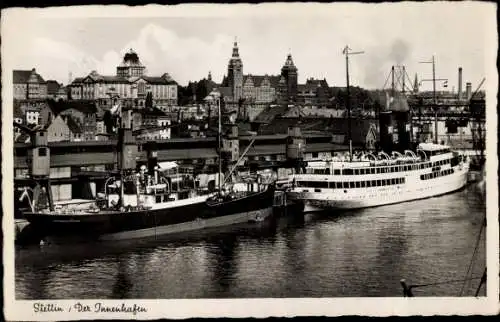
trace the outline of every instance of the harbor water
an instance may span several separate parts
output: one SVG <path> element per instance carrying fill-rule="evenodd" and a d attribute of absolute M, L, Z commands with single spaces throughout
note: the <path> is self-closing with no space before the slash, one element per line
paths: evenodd
<path fill-rule="evenodd" d="M 30 246 L 15 249 L 15 286 L 17 299 L 132 299 L 286 297 L 398 297 L 403 295 L 400 280 L 404 278 L 408 284 L 431 284 L 465 278 L 479 236 L 479 248 L 471 269 L 473 277 L 481 276 L 485 267 L 485 233 L 480 234 L 486 207 L 477 195 L 475 186 L 469 186 L 459 192 L 423 200 L 361 210 L 283 217 L 263 223 L 238 225 L 212 230 L 146 240 L 134 240 L 95 244 Z M 462 290 L 464 295 L 473 296 L 480 280 L 476 279 L 469 282 L 455 282 L 434 285 L 412 289 L 415 296 L 458 296 Z M 480 295 L 485 296 L 484 286 Z"/>

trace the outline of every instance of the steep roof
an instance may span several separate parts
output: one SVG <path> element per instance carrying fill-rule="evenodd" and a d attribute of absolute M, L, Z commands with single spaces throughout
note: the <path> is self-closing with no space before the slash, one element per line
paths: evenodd
<path fill-rule="evenodd" d="M 289 117 L 287 118 L 277 117 L 270 123 L 265 125 L 260 128 L 260 134 L 287 134 L 290 127 L 297 126 L 301 128 L 304 133 L 306 131 L 311 132 L 323 132 L 328 131 L 328 118 L 319 118 L 295 117 L 293 118 Z"/>
<path fill-rule="evenodd" d="M 38 82 L 43 83 L 45 83 L 45 81 L 38 73 L 37 74 L 35 69 L 31 69 L 33 70 L 13 70 L 13 83 L 16 84 L 23 83 L 27 83 L 32 73 L 35 73 Z"/>
<path fill-rule="evenodd" d="M 347 140 L 348 123 L 345 118 L 319 118 L 311 117 L 289 118 L 276 117 L 271 123 L 261 126 L 260 130 L 260 134 L 287 134 L 289 128 L 295 126 L 300 127 L 303 133 L 310 132 L 317 132 L 326 133 L 339 136 L 339 135 L 343 136 L 344 140 Z M 375 125 L 376 120 L 364 119 L 352 119 L 352 136 L 353 144 L 359 145 L 365 143 L 366 136 L 372 125 Z"/>
<path fill-rule="evenodd" d="M 84 78 L 82 77 L 77 77 L 71 82 L 70 86 L 78 85 L 82 85 L 81 84 Z"/>
<path fill-rule="evenodd" d="M 157 108 L 153 107 L 154 108 L 149 108 L 137 109 L 136 112 L 138 112 L 143 115 L 148 116 L 167 116 L 167 114 L 161 110 Z"/>
<path fill-rule="evenodd" d="M 80 85 L 85 79 L 90 79 L 94 82 L 99 82 L 120 84 L 129 83 L 133 83 L 140 79 L 144 79 L 149 83 L 153 84 L 176 85 L 177 83 L 166 73 L 161 76 L 145 76 L 126 78 L 126 77 L 110 75 L 101 75 L 94 71 L 90 73 L 90 74 L 83 78 L 77 78 L 70 84 L 75 85 Z"/>
<path fill-rule="evenodd" d="M 258 115 L 257 116 L 254 120 L 254 122 L 259 123 L 271 123 L 272 120 L 278 116 L 284 115 L 288 110 L 288 106 L 286 105 L 279 105 L 277 106 L 268 107 Z"/>
<path fill-rule="evenodd" d="M 148 83 L 153 84 L 173 85 L 177 84 L 176 82 L 170 79 L 170 80 L 165 76 L 158 76 L 160 77 L 152 76 L 142 76 L 141 78 L 147 81 Z"/>
<path fill-rule="evenodd" d="M 50 95 L 56 95 L 61 87 L 61 84 L 54 80 L 48 80 L 47 83 L 47 94 Z"/>
<path fill-rule="evenodd" d="M 250 75 L 244 75 L 244 78 L 243 83 L 244 83 L 250 78 L 252 81 L 255 87 L 260 87 L 262 83 L 266 77 L 269 81 L 271 87 L 278 87 L 279 81 L 279 77 L 281 76 L 267 75 L 254 75 L 248 74 Z"/>
<path fill-rule="evenodd" d="M 114 76 L 102 75 L 95 73 L 91 73 L 86 77 L 81 81 L 83 81 L 89 78 L 93 81 L 96 82 L 116 83 L 129 83 L 129 81 L 127 78 L 118 76 Z"/>
<path fill-rule="evenodd" d="M 323 88 L 329 89 L 329 86 L 326 80 L 326 79 L 321 80 L 319 79 L 315 79 L 311 78 L 306 81 L 306 86 L 317 87 L 325 87 Z"/>
<path fill-rule="evenodd" d="M 266 78 L 269 80 L 270 84 L 271 87 L 276 88 L 280 85 L 279 84 L 281 76 L 277 75 L 247 75 L 244 77 L 252 77 L 254 84 L 254 86 L 258 87 L 261 86 L 262 81 Z"/>

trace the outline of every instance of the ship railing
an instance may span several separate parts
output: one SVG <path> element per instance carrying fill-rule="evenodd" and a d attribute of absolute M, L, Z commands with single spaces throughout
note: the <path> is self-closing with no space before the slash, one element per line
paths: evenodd
<path fill-rule="evenodd" d="M 405 150 L 404 152 L 406 157 L 407 156 L 414 158 L 417 158 L 416 154 L 412 151 L 410 150 Z"/>
<path fill-rule="evenodd" d="M 378 153 L 378 155 L 383 157 L 387 160 L 390 160 L 391 159 L 389 155 L 386 153 L 382 151 Z"/>
<path fill-rule="evenodd" d="M 424 150 L 420 149 L 415 150 L 417 151 L 417 154 L 420 154 L 423 158 L 424 161 L 429 160 L 429 158 L 427 154 Z"/>
<path fill-rule="evenodd" d="M 402 153 L 401 155 L 401 153 L 397 151 L 393 151 L 392 154 L 392 158 L 397 159 L 395 158 L 400 158 L 404 157 Z"/>

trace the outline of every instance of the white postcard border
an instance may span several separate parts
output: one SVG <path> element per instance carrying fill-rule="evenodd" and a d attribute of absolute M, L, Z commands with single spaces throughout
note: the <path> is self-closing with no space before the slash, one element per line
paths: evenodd
<path fill-rule="evenodd" d="M 220 299 L 186 300 L 100 300 L 16 301 L 14 287 L 14 224 L 12 215 L 13 203 L 12 189 L 13 183 L 13 167 L 12 108 L 6 108 L 12 106 L 12 86 L 2 86 L 2 178 L 2 202 L 4 213 L 2 223 L 4 238 L 3 258 L 4 262 L 4 313 L 7 320 L 55 320 L 111 318 L 140 319 L 203 317 L 247 317 L 367 315 L 373 316 L 410 315 L 453 315 L 494 314 L 498 313 L 499 284 L 498 267 L 499 254 L 498 249 L 499 238 L 498 225 L 493 224 L 487 225 L 487 257 L 488 277 L 486 298 L 314 298 L 288 299 Z M 496 65 L 496 55 L 498 48 L 496 33 L 495 5 L 491 3 L 443 3 L 365 4 L 336 4 L 332 7 L 327 4 L 281 4 L 277 3 L 257 5 L 182 5 L 166 7 L 156 5 L 141 7 L 111 6 L 67 7 L 44 9 L 12 9 L 2 12 L 2 45 L 1 49 L 2 69 L 2 84 L 12 84 L 12 67 L 9 58 L 16 53 L 9 52 L 9 41 L 23 41 L 15 37 L 15 29 L 23 26 L 15 23 L 39 14 L 56 19 L 60 17 L 148 17 L 153 16 L 188 17 L 267 15 L 301 15 L 308 14 L 327 15 L 333 11 L 358 5 L 360 14 L 372 6 L 400 7 L 402 11 L 410 10 L 414 6 L 430 5 L 445 10 L 447 6 L 462 5 L 470 6 L 471 10 L 483 10 L 490 27 L 486 36 L 491 47 L 485 54 L 487 63 L 486 85 L 487 109 L 487 155 L 497 155 L 497 120 L 496 115 L 498 80 Z M 490 223 L 498 222 L 498 197 L 497 158 L 488 157 L 486 162 L 487 168 L 487 216 Z M 78 313 L 75 307 L 77 303 L 93 307 L 98 301 L 107 305 L 130 306 L 137 305 L 147 309 L 147 313 Z M 46 304 L 51 303 L 65 309 L 66 313 L 34 313 L 33 306 L 36 302 Z"/>

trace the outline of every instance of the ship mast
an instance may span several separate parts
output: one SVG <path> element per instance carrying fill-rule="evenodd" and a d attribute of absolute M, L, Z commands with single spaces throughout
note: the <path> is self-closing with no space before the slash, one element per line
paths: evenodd
<path fill-rule="evenodd" d="M 433 54 L 432 59 L 432 65 L 433 85 L 433 106 L 435 114 L 435 143 L 438 144 L 438 120 L 437 111 L 436 92 L 436 87 L 435 68 L 435 59 Z"/>
<path fill-rule="evenodd" d="M 365 51 L 352 52 L 348 45 L 346 45 L 343 50 L 343 54 L 345 55 L 346 61 L 346 92 L 347 96 L 346 101 L 346 105 L 348 113 L 348 132 L 349 150 L 350 160 L 352 163 L 352 130 L 351 115 L 351 111 L 349 81 L 349 55 L 363 54 L 364 52 Z"/>
<path fill-rule="evenodd" d="M 447 82 L 449 80 L 447 79 L 437 79 L 435 73 L 435 58 L 433 54 L 431 61 L 427 61 L 419 62 L 420 63 L 425 63 L 432 64 L 432 80 L 421 80 L 421 82 L 426 81 L 432 81 L 433 85 L 433 100 L 432 107 L 434 111 L 435 132 L 434 139 L 434 143 L 438 145 L 438 110 L 437 106 L 436 87 L 436 81 L 443 81 Z"/>
<path fill-rule="evenodd" d="M 218 115 L 218 149 L 219 153 L 218 162 L 219 171 L 218 172 L 218 180 L 219 192 L 221 192 L 221 185 L 222 165 L 221 142 L 222 131 L 221 116 L 220 97 L 217 97 Z"/>
<path fill-rule="evenodd" d="M 221 187 L 222 163 L 222 154 L 221 150 L 222 148 L 221 139 L 222 135 L 221 104 L 220 100 L 221 98 L 220 93 L 214 90 L 207 95 L 204 100 L 206 100 L 209 105 L 214 103 L 214 99 L 217 103 L 218 115 L 218 172 L 218 188 L 219 192 L 221 191 Z"/>

